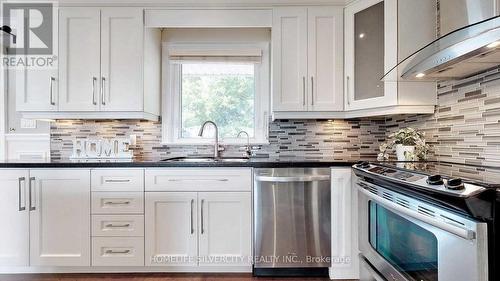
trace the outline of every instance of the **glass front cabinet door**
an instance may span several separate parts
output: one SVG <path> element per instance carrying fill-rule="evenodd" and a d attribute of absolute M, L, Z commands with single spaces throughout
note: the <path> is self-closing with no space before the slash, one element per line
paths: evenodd
<path fill-rule="evenodd" d="M 397 0 L 364 0 L 355 2 L 346 8 L 345 13 L 345 110 L 355 110 L 398 105 L 397 89 L 397 77 L 390 79 L 381 79 L 388 70 L 397 64 L 398 57 L 397 42 Z"/>

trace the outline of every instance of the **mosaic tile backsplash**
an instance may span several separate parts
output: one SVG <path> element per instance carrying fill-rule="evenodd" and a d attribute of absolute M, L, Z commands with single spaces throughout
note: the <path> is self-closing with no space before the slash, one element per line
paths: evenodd
<path fill-rule="evenodd" d="M 256 147 L 253 151 L 258 155 L 274 157 L 305 157 L 313 159 L 330 158 L 339 160 L 364 158 L 371 159 L 376 158 L 379 142 L 385 139 L 384 119 L 377 120 L 333 120 L 329 121 L 305 120 L 281 120 L 270 123 L 269 144 Z M 123 137 L 132 134 L 137 134 L 137 147 L 134 151 L 134 156 L 148 159 L 155 158 L 165 158 L 190 155 L 212 155 L 214 146 L 161 146 L 161 124 L 156 122 L 129 120 L 90 121 L 78 120 L 65 120 L 51 123 L 51 158 L 56 160 L 70 157 L 72 152 L 72 140 L 82 138 L 102 138 Z M 223 154 L 227 156 L 242 156 L 245 150 L 240 146 L 227 146 Z"/>
<path fill-rule="evenodd" d="M 362 159 L 375 160 L 379 145 L 392 132 L 400 128 L 409 126 L 424 130 L 433 150 L 429 159 L 471 164 L 495 166 L 500 167 L 500 67 L 482 74 L 459 81 L 440 83 L 438 87 L 438 105 L 434 115 L 416 115 L 394 116 L 383 119 L 328 120 L 278 120 L 270 123 L 269 145 L 260 146 L 254 151 L 258 154 L 279 157 L 294 156 L 312 158 L 330 158 L 342 160 Z M 130 120 L 89 121 L 75 120 L 64 120 L 51 123 L 51 158 L 55 159 L 68 158 L 72 152 L 72 140 L 77 138 L 96 137 L 109 138 L 119 136 L 137 135 L 138 146 L 134 151 L 134 156 L 149 159 L 193 155 L 211 155 L 213 146 L 161 146 L 161 124 L 157 122 Z M 243 149 L 238 146 L 229 146 L 224 153 L 228 156 L 238 156 L 243 154 Z"/>
<path fill-rule="evenodd" d="M 412 127 L 420 129 L 426 133 L 426 138 L 432 149 L 431 160 L 435 160 L 477 165 L 500 167 L 500 68 L 499 68 L 459 81 L 438 83 L 438 105 L 434 115 L 399 116 L 386 119 L 386 126 L 388 134 L 402 127 Z"/>

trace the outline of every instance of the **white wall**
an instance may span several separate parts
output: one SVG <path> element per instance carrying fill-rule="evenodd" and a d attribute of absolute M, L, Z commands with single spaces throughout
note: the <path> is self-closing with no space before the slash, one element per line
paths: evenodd
<path fill-rule="evenodd" d="M 21 128 L 21 114 L 16 111 L 16 104 L 15 100 L 16 90 L 16 79 L 23 79 L 23 76 L 15 75 L 16 71 L 5 69 L 0 62 L 0 160 L 9 159 L 38 159 L 40 158 L 49 159 L 50 155 L 50 127 L 48 122 L 40 121 L 36 121 L 37 127 L 33 129 L 27 129 Z M 7 53 L 3 45 L 0 49 L 3 54 Z"/>

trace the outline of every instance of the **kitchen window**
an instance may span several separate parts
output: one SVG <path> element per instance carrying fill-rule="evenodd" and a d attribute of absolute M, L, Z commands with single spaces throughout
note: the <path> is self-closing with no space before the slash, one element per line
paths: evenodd
<path fill-rule="evenodd" d="M 164 137 L 163 142 L 169 144 L 207 144 L 212 142 L 215 133 L 213 128 L 208 129 L 202 138 L 198 136 L 199 129 L 204 122 L 208 120 L 214 121 L 218 126 L 220 139 L 223 144 L 239 144 L 246 143 L 246 138 L 237 138 L 238 132 L 247 131 L 253 144 L 266 143 L 267 139 L 269 103 L 269 61 L 268 44 L 262 44 L 225 44 L 221 45 L 209 44 L 167 44 L 164 48 L 167 54 L 167 78 L 168 82 L 164 118 Z"/>

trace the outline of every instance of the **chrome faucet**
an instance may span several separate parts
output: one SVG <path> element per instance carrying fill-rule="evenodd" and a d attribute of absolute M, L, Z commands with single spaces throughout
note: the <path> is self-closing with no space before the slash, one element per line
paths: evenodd
<path fill-rule="evenodd" d="M 246 156 L 249 157 L 253 154 L 252 153 L 250 145 L 250 141 L 249 138 L 250 140 L 249 134 L 245 131 L 240 131 L 237 136 L 237 138 L 238 138 L 242 137 L 240 136 L 244 134 L 246 135 L 247 143 L 245 150 Z"/>
<path fill-rule="evenodd" d="M 223 149 L 219 144 L 218 128 L 214 121 L 205 121 L 201 127 L 199 132 L 198 135 L 199 136 L 201 137 L 203 134 L 205 127 L 207 124 L 211 124 L 214 126 L 215 130 L 215 134 L 214 153 L 214 158 L 216 158 L 216 159 L 220 157 L 220 152 L 224 150 Z"/>

